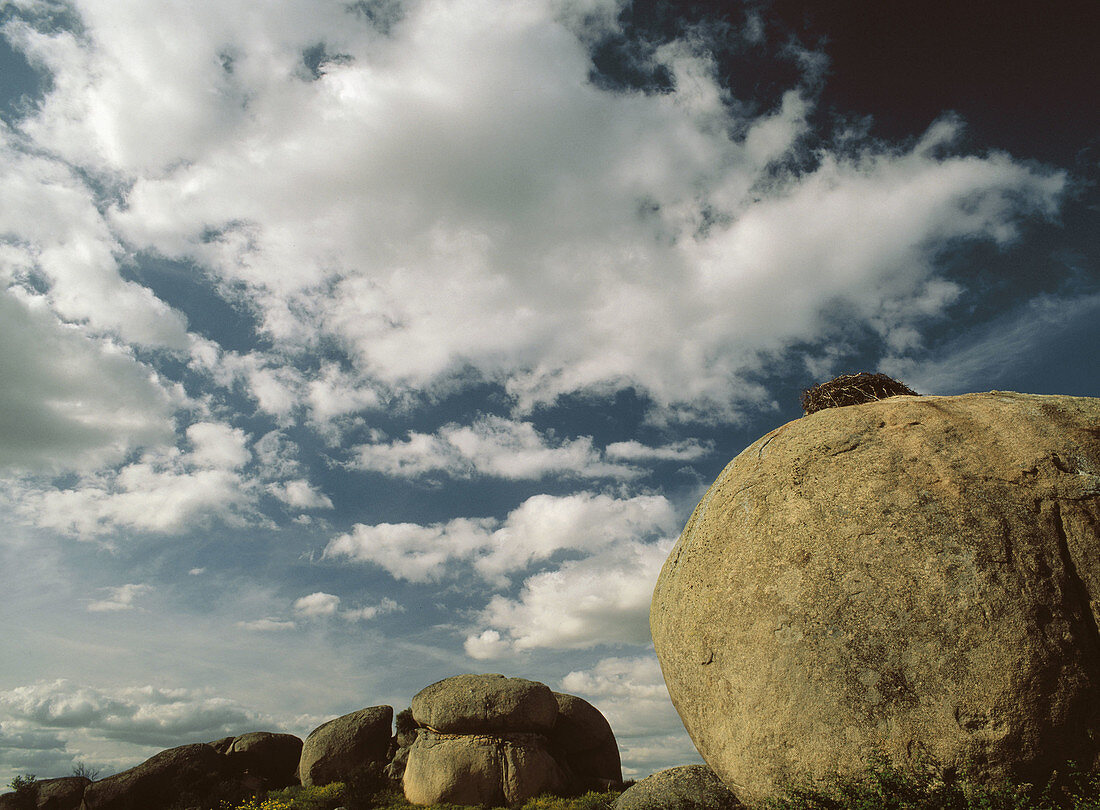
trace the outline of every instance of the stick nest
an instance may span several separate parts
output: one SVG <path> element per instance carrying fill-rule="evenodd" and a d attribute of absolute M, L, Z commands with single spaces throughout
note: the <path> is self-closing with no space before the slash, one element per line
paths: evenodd
<path fill-rule="evenodd" d="M 866 403 L 900 395 L 920 395 L 902 383 L 886 375 L 862 372 L 856 374 L 842 375 L 802 391 L 801 402 L 806 415 L 828 408 L 839 407 Z"/>

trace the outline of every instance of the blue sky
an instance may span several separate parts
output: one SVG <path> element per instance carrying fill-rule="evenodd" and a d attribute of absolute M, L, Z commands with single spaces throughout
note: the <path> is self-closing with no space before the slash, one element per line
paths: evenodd
<path fill-rule="evenodd" d="M 799 415 L 798 391 L 841 372 L 883 371 L 930 395 L 997 389 L 1100 396 L 1096 74 L 1088 66 L 1095 12 L 1065 8 L 1037 19 L 977 3 L 920 16 L 871 4 L 620 2 L 616 0 L 281 0 L 261 6 L 241 0 L 11 0 L 0 5 L 0 593 L 0 774 L 66 775 L 76 761 L 111 773 L 166 747 L 262 728 L 305 734 L 327 718 L 373 704 L 403 707 L 420 687 L 457 672 L 502 671 L 587 697 L 610 717 L 629 777 L 697 759 L 668 699 L 648 640 L 647 607 L 657 572 L 695 502 L 728 460 L 759 435 Z"/>

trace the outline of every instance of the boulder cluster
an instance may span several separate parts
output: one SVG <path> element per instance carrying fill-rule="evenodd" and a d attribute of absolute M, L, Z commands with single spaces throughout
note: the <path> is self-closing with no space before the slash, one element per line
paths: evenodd
<path fill-rule="evenodd" d="M 460 675 L 435 683 L 419 692 L 412 700 L 411 717 L 416 726 L 415 737 L 404 758 L 403 786 L 406 797 L 413 803 L 426 805 L 444 802 L 460 804 L 515 805 L 542 793 L 570 793 L 615 785 L 622 781 L 618 748 L 609 724 L 600 712 L 581 698 L 553 692 L 542 683 L 499 675 Z"/>
<path fill-rule="evenodd" d="M 413 698 L 412 706 L 397 716 L 397 734 L 393 733 L 394 712 L 391 706 L 373 706 L 330 720 L 312 731 L 304 742 L 292 734 L 257 732 L 164 750 L 132 769 L 95 781 L 80 777 L 40 780 L 27 792 L 0 795 L 0 810 L 158 810 L 169 807 L 202 807 L 223 800 L 232 801 L 290 785 L 318 786 L 368 777 L 393 780 L 413 803 L 517 804 L 542 793 L 572 794 L 590 789 L 618 786 L 622 780 L 618 749 L 610 725 L 595 707 L 578 697 L 553 692 L 542 683 L 499 675 L 459 675 L 428 686 Z"/>

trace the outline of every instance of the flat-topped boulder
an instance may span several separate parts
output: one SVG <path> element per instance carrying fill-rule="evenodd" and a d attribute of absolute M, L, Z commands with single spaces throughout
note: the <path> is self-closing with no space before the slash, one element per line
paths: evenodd
<path fill-rule="evenodd" d="M 413 697 L 411 707 L 413 718 L 421 726 L 442 733 L 460 733 L 469 734 L 509 732 L 549 733 L 553 728 L 558 716 L 558 705 L 551 690 L 544 684 L 520 678 L 508 678 L 499 674 L 464 674 L 451 677 L 425 687 Z"/>

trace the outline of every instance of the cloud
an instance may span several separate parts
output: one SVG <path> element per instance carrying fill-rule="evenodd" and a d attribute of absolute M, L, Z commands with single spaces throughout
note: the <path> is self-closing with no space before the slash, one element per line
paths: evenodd
<path fill-rule="evenodd" d="M 437 581 L 456 571 L 451 562 L 468 561 L 479 575 L 491 582 L 505 583 L 509 575 L 562 551 L 592 554 L 623 540 L 674 532 L 678 523 L 671 503 L 662 496 L 641 496 L 619 499 L 607 495 L 582 492 L 566 496 L 537 495 L 528 499 L 503 520 L 459 518 L 441 524 L 356 524 L 351 531 L 331 540 L 324 551 L 325 558 L 343 558 L 379 565 L 395 577 L 415 582 Z"/>
<path fill-rule="evenodd" d="M 516 600 L 497 594 L 480 614 L 479 625 L 489 629 L 468 636 L 463 647 L 472 658 L 500 657 L 508 652 L 536 649 L 586 649 L 601 645 L 636 645 L 649 643 L 648 613 L 654 584 L 672 545 L 671 539 L 649 544 L 621 538 L 608 549 L 580 560 L 568 561 L 555 570 L 540 573 L 526 579 Z"/>
<path fill-rule="evenodd" d="M 296 622 L 271 617 L 267 617 L 262 619 L 237 622 L 237 626 L 243 629 L 251 631 L 263 632 L 291 630 L 296 628 Z"/>
<path fill-rule="evenodd" d="M 267 491 L 287 505 L 297 509 L 334 509 L 333 503 L 329 498 L 304 479 L 297 479 L 278 483 L 268 484 Z"/>
<path fill-rule="evenodd" d="M 1055 214 L 1066 177 L 998 154 L 959 156 L 957 121 L 939 121 L 908 150 L 856 139 L 839 152 L 806 149 L 814 100 L 809 89 L 794 88 L 762 115 L 721 87 L 714 59 L 683 41 L 672 42 L 644 56 L 673 79 L 669 93 L 614 92 L 591 83 L 590 35 L 569 3 L 474 0 L 409 4 L 385 35 L 364 16 L 299 0 L 258 22 L 242 2 L 175 6 L 132 2 L 80 5 L 82 36 L 19 27 L 15 42 L 54 79 L 42 105 L 20 123 L 22 135 L 74 165 L 130 180 L 91 238 L 100 252 L 114 243 L 196 263 L 221 284 L 247 298 L 274 350 L 244 371 L 260 408 L 289 424 L 301 411 L 321 423 L 370 407 L 399 392 L 444 392 L 473 379 L 503 384 L 522 411 L 572 392 L 638 389 L 671 415 L 729 419 L 766 396 L 749 378 L 772 356 L 797 344 L 823 344 L 844 324 L 859 323 L 889 347 L 910 347 L 960 292 L 937 270 L 941 253 L 966 240 L 1011 244 L 1021 219 Z M 509 464 L 493 450 L 497 437 L 473 436 L 489 446 L 456 454 L 443 436 L 366 451 L 364 462 L 386 468 L 483 464 L 504 476 L 528 476 L 561 463 L 574 470 L 591 462 L 578 440 L 539 448 Z M 348 359 L 305 375 L 284 362 L 331 345 Z M 319 44 L 342 57 L 304 71 L 303 53 Z M 609 31 L 616 6 L 604 4 L 590 20 Z"/>
<path fill-rule="evenodd" d="M 122 586 L 105 588 L 109 595 L 106 599 L 94 601 L 88 605 L 88 611 L 95 612 L 104 612 L 130 610 L 135 609 L 134 601 L 139 597 L 152 592 L 153 587 L 143 584 L 127 584 Z"/>
<path fill-rule="evenodd" d="M 247 446 L 249 440 L 243 430 L 219 423 L 201 422 L 190 425 L 185 432 L 192 445 L 189 463 L 198 468 L 231 470 L 243 466 L 253 457 Z"/>
<path fill-rule="evenodd" d="M 1037 357 L 1059 355 L 1057 343 L 1085 323 L 1095 323 L 1100 314 L 1100 294 L 1089 295 L 1043 294 L 1030 300 L 980 329 L 974 330 L 921 358 L 898 356 L 883 358 L 883 369 L 924 393 L 952 394 L 991 388 L 1009 383 L 1020 371 L 1021 363 L 1035 363 Z"/>
<path fill-rule="evenodd" d="M 604 477 L 635 478 L 641 471 L 633 467 L 605 462 L 589 437 L 556 441 L 536 430 L 532 423 L 515 421 L 495 416 L 483 416 L 469 426 L 448 423 L 435 434 L 411 433 L 407 440 L 388 444 L 368 444 L 355 447 L 356 467 L 396 476 L 411 477 L 439 471 L 455 477 L 481 475 L 512 479 L 535 479 L 550 475 L 562 475 L 592 478 Z"/>
<path fill-rule="evenodd" d="M 354 608 L 341 608 L 341 598 L 333 594 L 318 591 L 295 600 L 292 607 L 294 614 L 298 619 L 312 621 L 336 618 L 349 622 L 368 621 L 381 616 L 396 612 L 403 612 L 404 608 L 391 598 L 385 597 L 378 604 Z M 238 622 L 237 626 L 247 630 L 263 632 L 297 629 L 298 623 L 292 620 L 267 617 L 259 620 Z"/>
<path fill-rule="evenodd" d="M 702 761 L 687 734 L 672 704 L 656 656 L 649 654 L 644 656 L 603 658 L 592 669 L 572 671 L 560 680 L 560 690 L 586 698 L 604 713 L 615 732 L 624 764 L 624 776 L 639 778 L 670 762 L 689 764 Z"/>
<path fill-rule="evenodd" d="M 604 449 L 608 459 L 634 462 L 655 461 L 695 461 L 713 452 L 713 442 L 700 443 L 698 440 L 688 439 L 656 447 L 648 446 L 634 440 L 611 443 Z"/>
<path fill-rule="evenodd" d="M 123 467 L 83 476 L 78 484 L 68 488 L 36 486 L 32 484 L 15 485 L 17 511 L 33 525 L 87 539 L 107 535 L 124 529 L 163 534 L 177 534 L 216 519 L 240 526 L 252 512 L 256 493 L 250 481 L 238 468 L 251 458 L 243 431 L 216 423 L 195 423 L 186 430 L 192 451 L 184 453 L 175 448 L 149 450 L 138 460 Z"/>
<path fill-rule="evenodd" d="M 182 315 L 157 298 L 148 288 L 122 278 L 116 256 L 122 248 L 97 206 L 93 191 L 67 163 L 24 148 L 7 124 L 0 124 L 0 233 L 5 234 L 5 250 L 0 269 L 0 280 L 24 284 L 33 278 L 48 287 L 44 296 L 53 311 L 65 322 L 86 324 L 90 332 L 111 332 L 131 343 L 179 350 L 187 347 L 186 322 Z"/>
<path fill-rule="evenodd" d="M 38 729 L 80 729 L 100 738 L 166 747 L 202 740 L 209 740 L 237 732 L 243 727 L 257 727 L 268 719 L 231 700 L 208 696 L 197 690 L 160 688 L 151 686 L 100 688 L 57 680 L 38 682 L 0 692 L 0 712 L 13 720 L 31 724 Z"/>
<path fill-rule="evenodd" d="M 131 353 L 108 340 L 88 337 L 79 328 L 59 322 L 43 298 L 12 288 L 0 291 L 0 376 L 5 382 L 0 388 L 0 425 L 5 439 L 0 443 L 0 468 L 12 473 L 84 470 L 120 460 L 132 449 L 145 445 L 155 445 L 171 439 L 173 395 L 150 368 L 137 361 Z"/>
<path fill-rule="evenodd" d="M 338 596 L 321 592 L 317 592 L 295 600 L 294 607 L 295 612 L 304 617 L 312 618 L 335 615 L 341 600 Z"/>

